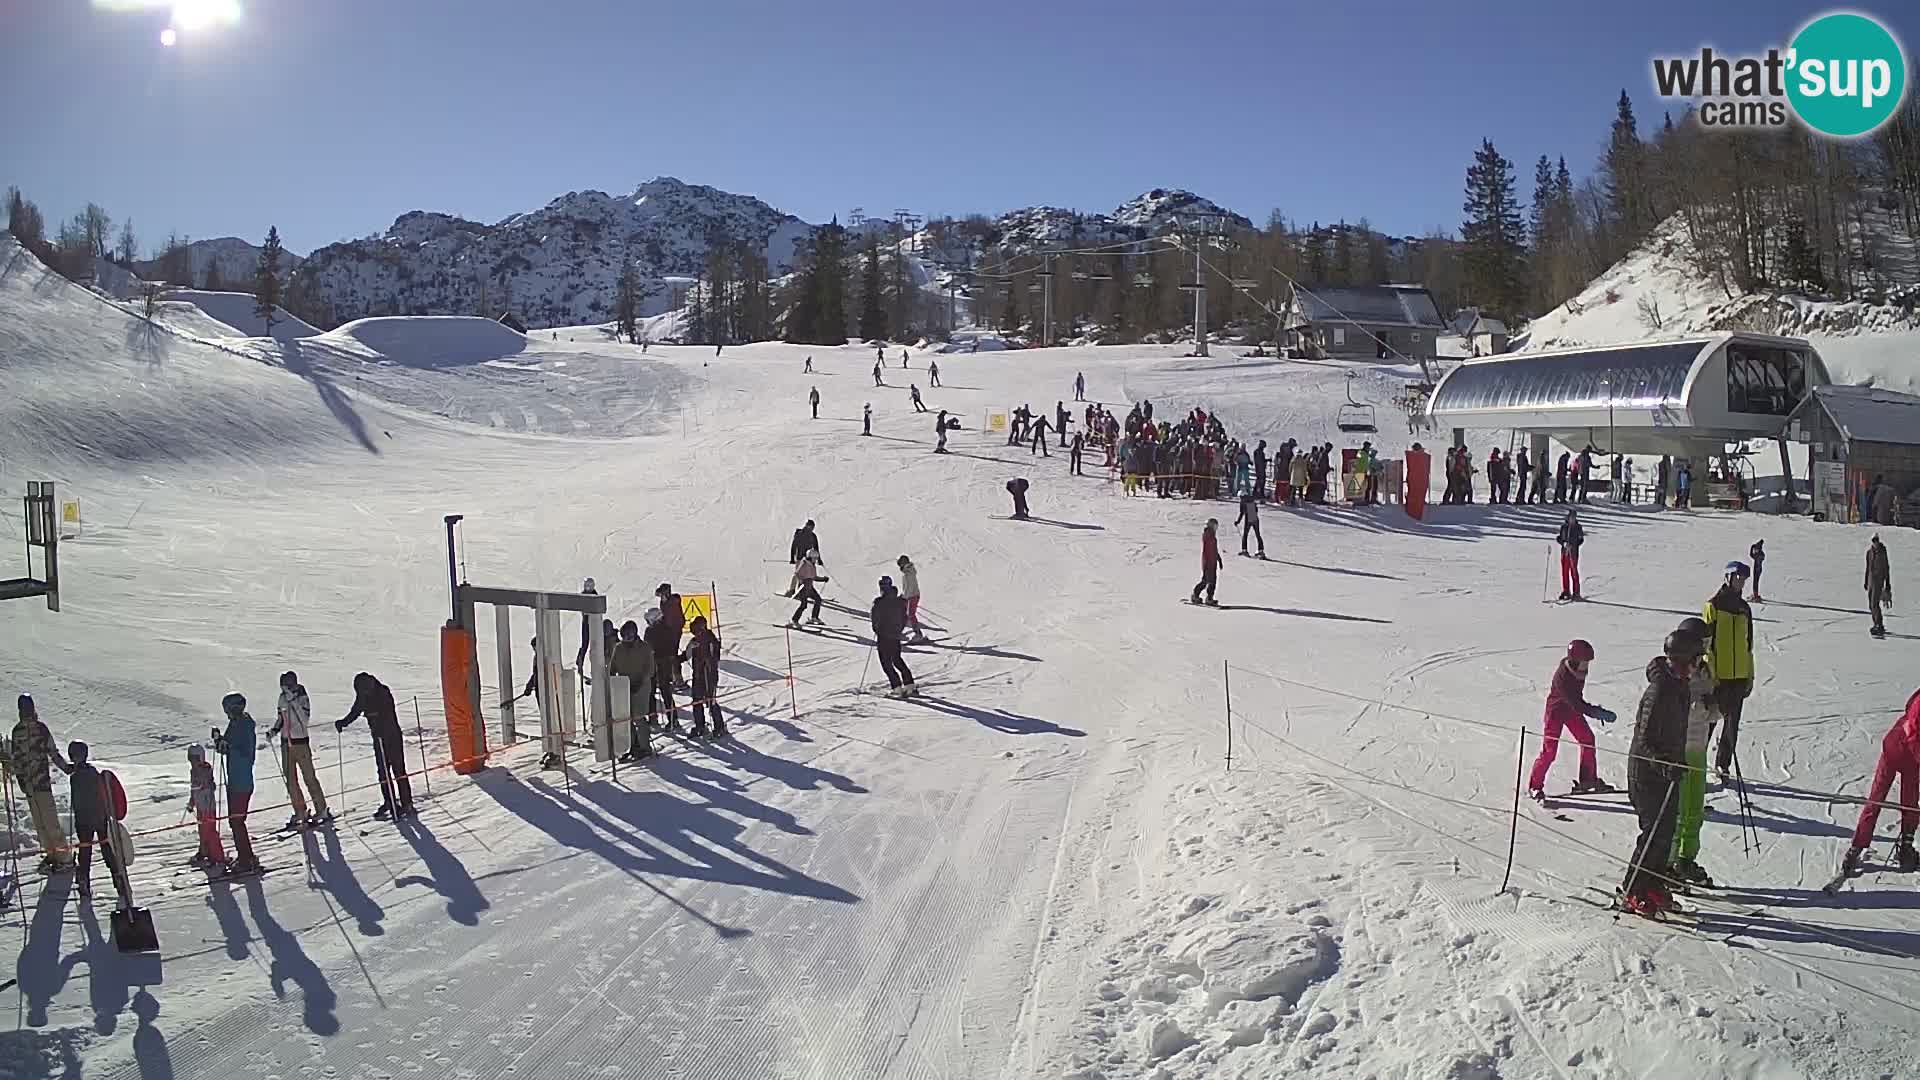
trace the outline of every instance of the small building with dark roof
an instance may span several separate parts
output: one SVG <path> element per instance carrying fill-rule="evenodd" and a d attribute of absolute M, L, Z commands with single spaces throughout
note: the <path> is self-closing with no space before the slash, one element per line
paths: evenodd
<path fill-rule="evenodd" d="M 1463 333 L 1470 355 L 1477 356 L 1498 355 L 1507 351 L 1510 338 L 1509 328 L 1501 321 L 1481 314 L 1475 316 Z"/>
<path fill-rule="evenodd" d="M 1815 512 L 1835 521 L 1870 521 L 1880 524 L 1920 524 L 1920 429 L 1920 397 L 1872 387 L 1831 385 L 1815 387 L 1788 419 L 1788 439 L 1808 446 Z M 1887 492 L 1876 491 L 1876 484 L 1885 484 Z"/>
<path fill-rule="evenodd" d="M 1387 359 L 1399 354 L 1415 360 L 1436 358 L 1438 337 L 1446 331 L 1446 324 L 1430 291 L 1418 285 L 1338 286 L 1321 287 L 1292 285 L 1283 314 L 1287 347 L 1315 358 L 1358 359 Z"/>

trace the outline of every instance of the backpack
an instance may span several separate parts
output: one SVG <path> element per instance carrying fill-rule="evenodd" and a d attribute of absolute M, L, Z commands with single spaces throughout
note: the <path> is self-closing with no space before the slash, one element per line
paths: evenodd
<path fill-rule="evenodd" d="M 123 786 L 115 773 L 110 770 L 102 770 L 101 774 L 106 803 L 113 821 L 122 821 L 128 816 L 128 800 Z"/>

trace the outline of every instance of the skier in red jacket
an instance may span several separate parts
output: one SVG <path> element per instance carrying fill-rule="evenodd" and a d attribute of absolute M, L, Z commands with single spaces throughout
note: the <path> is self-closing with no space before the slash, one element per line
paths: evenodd
<path fill-rule="evenodd" d="M 1217 542 L 1217 518 L 1209 518 L 1203 531 L 1202 544 L 1202 578 L 1194 587 L 1189 601 L 1194 604 L 1202 604 L 1201 592 L 1205 591 L 1205 604 L 1216 607 L 1215 591 L 1217 572 L 1222 565 Z"/>
<path fill-rule="evenodd" d="M 1566 657 L 1556 667 L 1545 706 L 1543 743 L 1532 769 L 1529 781 L 1529 795 L 1536 800 L 1545 800 L 1544 786 L 1548 772 L 1556 757 L 1562 730 L 1571 735 L 1580 746 L 1579 777 L 1571 792 L 1575 794 L 1603 793 L 1618 790 L 1598 778 L 1594 738 L 1585 718 L 1592 717 L 1607 723 L 1615 719 L 1614 713 L 1584 700 L 1584 686 L 1589 668 L 1595 654 L 1590 642 L 1577 639 L 1569 643 Z"/>
<path fill-rule="evenodd" d="M 1920 690 L 1908 700 L 1902 715 L 1883 738 L 1882 748 L 1869 793 L 1841 868 L 1842 877 L 1857 872 L 1864 850 L 1871 844 L 1879 816 L 1897 775 L 1900 782 L 1900 837 L 1895 849 L 1896 864 L 1905 872 L 1920 868 L 1920 854 L 1914 847 L 1915 830 L 1920 828 Z"/>

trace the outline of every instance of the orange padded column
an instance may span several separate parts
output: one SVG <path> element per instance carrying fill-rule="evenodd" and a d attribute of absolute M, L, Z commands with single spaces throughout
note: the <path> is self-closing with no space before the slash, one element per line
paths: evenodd
<path fill-rule="evenodd" d="M 488 750 L 484 723 L 478 719 L 478 703 L 472 695 L 476 665 L 476 638 L 471 631 L 450 623 L 443 626 L 441 637 L 441 670 L 444 710 L 453 765 L 457 773 L 470 774 L 485 767 Z"/>

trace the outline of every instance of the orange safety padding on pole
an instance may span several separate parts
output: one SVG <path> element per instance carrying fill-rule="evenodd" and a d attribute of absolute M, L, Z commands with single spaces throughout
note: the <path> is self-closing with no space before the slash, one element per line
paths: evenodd
<path fill-rule="evenodd" d="M 1416 520 L 1423 520 L 1430 478 L 1431 456 L 1426 451 L 1411 449 L 1405 453 L 1404 504 L 1407 514 Z"/>
<path fill-rule="evenodd" d="M 442 696 L 450 749 L 454 770 L 464 776 L 485 768 L 488 753 L 485 726 L 478 721 L 478 701 L 472 697 L 473 678 L 477 667 L 475 635 L 468 629 L 449 623 L 443 626 L 441 636 L 441 662 Z"/>

